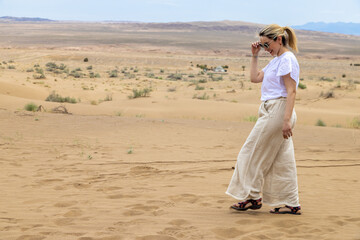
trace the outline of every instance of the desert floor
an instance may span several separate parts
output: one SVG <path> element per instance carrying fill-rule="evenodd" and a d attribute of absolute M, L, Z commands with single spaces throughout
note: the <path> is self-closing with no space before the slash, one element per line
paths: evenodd
<path fill-rule="evenodd" d="M 306 85 L 305 89 L 298 89 L 296 104 L 298 120 L 294 133 L 295 152 L 297 161 L 300 198 L 303 210 L 301 216 L 268 214 L 270 207 L 265 205 L 259 211 L 233 212 L 228 207 L 237 201 L 224 194 L 230 180 L 238 152 L 253 127 L 260 102 L 260 85 L 249 83 L 249 57 L 244 57 L 166 52 L 149 49 L 113 48 L 57 48 L 0 48 L 0 148 L 2 153 L 0 159 L 0 239 L 9 240 L 73 239 L 80 240 L 111 240 L 126 239 L 149 240 L 200 239 L 360 239 L 360 204 L 359 200 L 360 144 L 360 67 L 354 66 L 360 59 L 300 57 L 302 84 Z M 196 64 L 206 64 L 210 66 L 229 65 L 228 74 L 203 73 Z M 75 104 L 44 101 L 52 92 L 75 99 Z M 65 64 L 67 70 L 49 71 L 46 63 Z M 134 90 L 150 90 L 147 97 L 131 98 Z M 38 112 L 26 111 L 24 106 L 31 104 L 44 107 Z M 70 114 L 56 113 L 53 109 L 63 105 Z M 259 63 L 262 68 L 271 58 L 261 57 Z"/>

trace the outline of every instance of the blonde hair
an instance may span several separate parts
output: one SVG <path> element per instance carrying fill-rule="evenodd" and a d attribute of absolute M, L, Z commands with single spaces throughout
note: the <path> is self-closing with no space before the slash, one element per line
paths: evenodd
<path fill-rule="evenodd" d="M 296 52 L 298 52 L 297 43 L 297 38 L 295 34 L 295 32 L 292 28 L 287 26 L 283 27 L 280 26 L 276 24 L 272 24 L 265 27 L 259 32 L 259 36 L 264 36 L 274 40 L 279 36 L 283 37 L 282 38 L 282 42 L 284 46 L 288 45 Z"/>

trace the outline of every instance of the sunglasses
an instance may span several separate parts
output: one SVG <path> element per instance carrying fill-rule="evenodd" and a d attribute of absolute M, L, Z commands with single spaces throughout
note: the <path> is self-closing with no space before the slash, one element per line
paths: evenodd
<path fill-rule="evenodd" d="M 272 42 L 276 39 L 278 38 L 276 37 L 274 38 L 269 42 L 262 44 L 263 43 L 259 43 L 259 46 L 263 48 L 269 48 Z"/>

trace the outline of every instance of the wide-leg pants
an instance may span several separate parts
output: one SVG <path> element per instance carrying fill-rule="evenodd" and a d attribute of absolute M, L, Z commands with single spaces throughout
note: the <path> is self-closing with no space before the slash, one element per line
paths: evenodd
<path fill-rule="evenodd" d="M 296 165 L 292 138 L 284 139 L 282 135 L 282 129 L 286 103 L 286 98 L 278 98 L 280 99 L 269 100 L 262 103 L 259 109 L 259 117 L 254 127 L 240 151 L 232 178 L 226 193 L 238 200 L 243 201 L 250 199 L 259 199 L 262 193 L 263 203 L 271 206 L 288 205 L 293 207 L 300 206 L 299 202 Z M 294 109 L 291 119 L 293 129 L 296 121 L 296 114 Z"/>

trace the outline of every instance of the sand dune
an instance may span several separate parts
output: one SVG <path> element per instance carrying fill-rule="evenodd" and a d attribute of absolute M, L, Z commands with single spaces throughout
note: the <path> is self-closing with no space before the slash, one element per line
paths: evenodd
<path fill-rule="evenodd" d="M 223 194 L 232 173 L 232 168 L 238 151 L 252 127 L 252 123 L 241 123 L 204 120 L 168 120 L 119 117 L 42 114 L 27 115 L 1 110 L 1 133 L 0 146 L 3 153 L 1 160 L 1 188 L 4 193 L 0 200 L 1 208 L 0 228 L 2 239 L 257 239 L 261 238 L 276 239 L 358 239 L 360 223 L 356 190 L 359 182 L 359 132 L 350 129 L 322 128 L 311 126 L 299 126 L 295 132 L 295 139 L 301 202 L 304 210 L 302 216 L 273 216 L 268 213 L 269 207 L 265 206 L 261 210 L 241 213 L 233 212 L 227 208 L 235 201 Z"/>
<path fill-rule="evenodd" d="M 249 82 L 249 62 L 247 44 L 253 37 L 250 33 L 237 39 L 242 33 L 231 31 L 231 23 L 224 22 L 217 25 L 230 29 L 202 32 L 200 39 L 195 31 L 182 35 L 183 30 L 145 31 L 140 25 L 136 31 L 113 24 L 91 26 L 87 24 L 50 24 L 10 25 L 3 23 L 0 31 L 11 31 L 0 40 L 0 135 L 0 190 L 0 240 L 111 240 L 238 239 L 245 240 L 268 239 L 360 239 L 359 173 L 360 167 L 360 80 L 356 63 L 360 63 L 360 59 L 355 52 L 348 53 L 349 48 L 339 48 L 331 55 L 326 51 L 337 44 L 353 46 L 340 41 L 347 38 L 347 43 L 357 43 L 359 38 L 316 34 L 302 43 L 304 48 L 311 46 L 316 48 L 316 52 L 305 51 L 298 56 L 301 67 L 301 83 L 306 86 L 297 90 L 296 105 L 298 120 L 294 133 L 295 151 L 297 162 L 301 203 L 303 208 L 301 216 L 273 216 L 268 213 L 270 207 L 265 205 L 259 211 L 233 212 L 228 207 L 235 202 L 224 193 L 230 180 L 237 155 L 255 122 L 260 102 L 260 86 Z M 196 64 L 206 64 L 210 66 L 229 65 L 229 72 L 222 74 L 202 71 Z M 44 101 L 52 92 L 77 103 Z M 25 111 L 24 107 L 30 103 L 43 106 L 40 112 Z M 146 97 L 135 97 L 134 90 L 146 90 L 151 90 Z M 30 25 L 32 30 L 23 32 L 28 37 L 15 38 L 16 34 Z M 53 108 L 64 106 L 70 114 L 55 113 Z M 260 68 L 264 66 L 271 58 L 262 55 L 259 59 Z M 211 24 L 193 23 L 196 28 L 215 27 Z M 326 37 L 331 37 L 322 50 L 318 47 Z M 64 65 L 62 69 L 50 68 L 48 63 Z M 46 77 L 39 79 L 36 73 L 42 71 Z M 300 32 L 301 39 L 310 36 Z M 234 38 L 241 43 L 238 49 Z M 155 42 L 154 34 L 161 37 Z"/>

